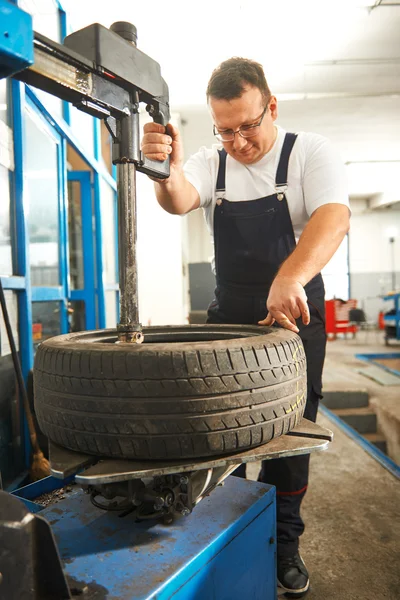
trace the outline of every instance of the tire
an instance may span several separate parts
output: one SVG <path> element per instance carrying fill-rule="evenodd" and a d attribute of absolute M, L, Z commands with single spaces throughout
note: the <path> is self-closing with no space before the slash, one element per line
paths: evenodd
<path fill-rule="evenodd" d="M 297 335 L 284 329 L 239 325 L 194 325 L 144 328 L 145 343 L 141 344 L 116 344 L 116 330 L 74 333 L 51 338 L 40 345 L 36 354 L 34 370 L 35 411 L 42 431 L 53 442 L 73 450 L 96 455 L 135 459 L 180 459 L 229 454 L 257 446 L 288 432 L 301 420 L 306 402 L 306 361 L 302 342 Z"/>

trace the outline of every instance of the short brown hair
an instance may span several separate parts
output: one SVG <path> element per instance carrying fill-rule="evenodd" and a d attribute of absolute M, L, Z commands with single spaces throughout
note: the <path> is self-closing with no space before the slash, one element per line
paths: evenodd
<path fill-rule="evenodd" d="M 258 63 L 252 60 L 238 57 L 233 57 L 221 63 L 213 72 L 209 81 L 206 94 L 208 100 L 210 96 L 217 99 L 230 100 L 241 96 L 247 83 L 259 89 L 263 95 L 266 102 L 270 99 L 271 93 L 264 74 L 263 67 Z"/>

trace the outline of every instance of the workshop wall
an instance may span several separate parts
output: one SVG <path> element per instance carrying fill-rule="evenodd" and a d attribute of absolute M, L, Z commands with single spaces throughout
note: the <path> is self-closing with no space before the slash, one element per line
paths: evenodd
<path fill-rule="evenodd" d="M 379 310 L 388 311 L 391 307 L 388 302 L 384 301 L 379 297 L 393 290 L 392 282 L 394 273 L 397 288 L 400 288 L 400 206 L 396 205 L 385 209 L 371 211 L 366 208 L 368 201 L 351 203 L 353 211 L 349 241 L 350 283 L 351 297 L 357 299 L 360 305 L 365 311 L 369 320 L 377 321 Z M 388 241 L 393 234 L 394 242 Z M 364 211 L 359 205 L 364 205 Z"/>
<path fill-rule="evenodd" d="M 142 325 L 163 325 L 187 323 L 189 314 L 188 278 L 187 257 L 190 244 L 186 221 L 187 217 L 169 214 L 161 208 L 156 199 L 153 182 L 145 175 L 137 172 L 137 258 L 139 302 L 139 315 Z M 180 128 L 180 115 L 174 112 L 171 116 L 171 123 Z M 143 109 L 141 115 L 141 127 L 151 119 Z"/>
<path fill-rule="evenodd" d="M 180 324 L 186 322 L 188 313 L 187 302 L 184 296 L 184 279 L 182 253 L 183 225 L 181 217 L 166 213 L 158 204 L 154 194 L 153 183 L 144 174 L 137 174 L 137 247 L 139 310 L 140 319 L 143 325 Z"/>
<path fill-rule="evenodd" d="M 398 180 L 398 158 L 400 154 L 400 136 L 399 103 L 397 97 L 346 97 L 311 99 L 288 99 L 286 94 L 278 95 L 278 124 L 289 131 L 311 131 L 325 136 L 332 141 L 345 163 L 348 164 L 349 190 L 350 195 L 379 193 L 388 186 L 393 187 Z M 178 107 L 181 117 L 186 159 L 202 146 L 211 146 L 215 141 L 212 131 L 212 123 L 207 107 Z"/>

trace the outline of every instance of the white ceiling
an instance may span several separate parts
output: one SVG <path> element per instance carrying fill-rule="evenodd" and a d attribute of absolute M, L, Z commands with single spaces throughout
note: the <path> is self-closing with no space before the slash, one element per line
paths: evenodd
<path fill-rule="evenodd" d="M 400 92 L 400 1 L 374 0 L 282 0 L 204 0 L 200 3 L 191 3 L 186 0 L 154 1 L 148 4 L 142 3 L 135 6 L 125 0 L 113 0 L 112 4 L 91 0 L 64 0 L 63 5 L 67 8 L 71 24 L 76 29 L 97 21 L 106 26 L 117 20 L 128 20 L 136 25 L 138 32 L 138 47 L 160 63 L 163 75 L 169 85 L 171 100 L 174 105 L 203 105 L 205 90 L 212 69 L 223 60 L 232 56 L 245 56 L 263 63 L 271 87 L 276 94 L 363 93 Z"/>
<path fill-rule="evenodd" d="M 211 71 L 223 60 L 232 56 L 246 56 L 263 64 L 270 87 L 280 103 L 280 124 L 288 129 L 316 131 L 328 136 L 338 148 L 346 162 L 351 162 L 348 168 L 351 194 L 366 197 L 390 191 L 394 202 L 400 199 L 400 161 L 400 146 L 400 0 L 389 0 L 226 0 L 205 0 L 196 3 L 180 0 L 143 2 L 135 5 L 125 0 L 113 0 L 112 4 L 91 0 L 63 0 L 73 28 L 77 29 L 96 21 L 108 26 L 116 20 L 132 21 L 138 29 L 138 47 L 160 63 L 163 76 L 169 85 L 171 108 L 184 118 L 190 137 L 186 144 L 190 154 L 202 143 L 212 143 L 209 118 L 205 104 L 205 91 Z"/>

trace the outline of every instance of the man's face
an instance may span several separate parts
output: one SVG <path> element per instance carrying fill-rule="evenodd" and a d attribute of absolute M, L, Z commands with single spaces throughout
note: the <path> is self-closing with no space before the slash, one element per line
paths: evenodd
<path fill-rule="evenodd" d="M 253 125 L 259 122 L 261 118 L 266 105 L 264 98 L 258 88 L 247 85 L 241 97 L 230 100 L 223 100 L 210 97 L 209 102 L 210 111 L 216 128 L 220 133 L 228 130 L 235 131 L 244 126 Z M 226 152 L 239 162 L 243 164 L 252 164 L 258 162 L 270 149 L 275 141 L 276 133 L 273 123 L 277 117 L 277 101 L 273 95 L 269 100 L 267 109 L 256 135 L 246 138 L 236 133 L 233 141 L 222 142 Z"/>

